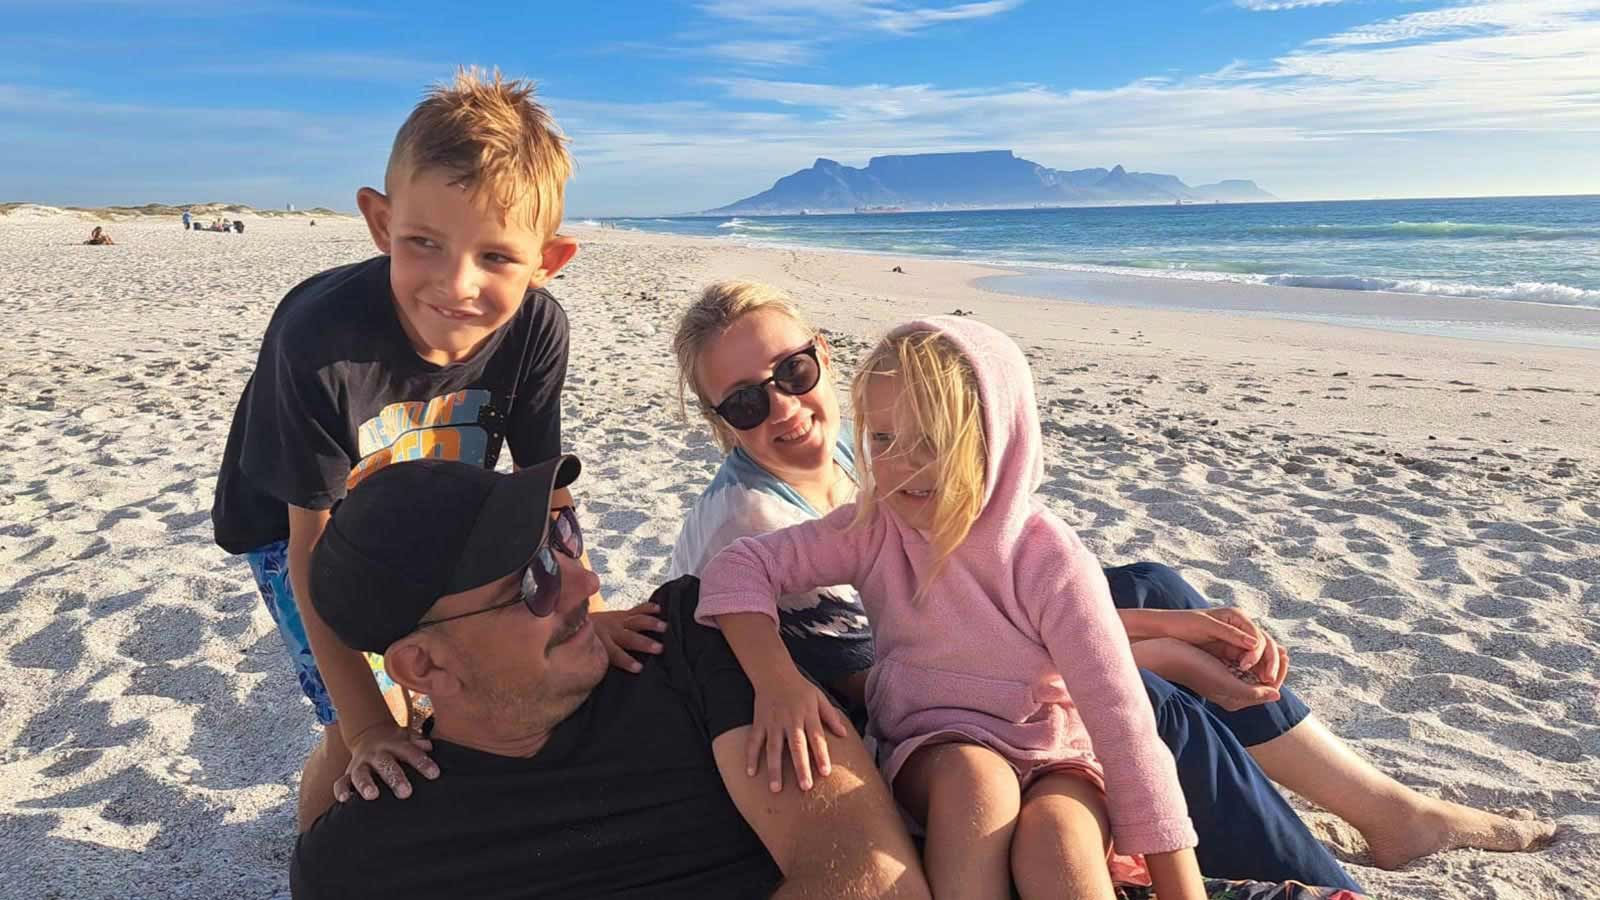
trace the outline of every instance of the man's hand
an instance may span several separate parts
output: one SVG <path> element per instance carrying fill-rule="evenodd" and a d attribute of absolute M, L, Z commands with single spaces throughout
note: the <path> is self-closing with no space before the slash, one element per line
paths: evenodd
<path fill-rule="evenodd" d="M 355 793 L 368 800 L 378 799 L 379 793 L 374 773 L 401 799 L 409 797 L 413 789 L 399 763 L 403 762 L 430 780 L 438 778 L 440 773 L 437 764 L 424 752 L 432 748 L 431 741 L 395 724 L 391 721 L 369 727 L 350 741 L 351 760 L 344 774 L 333 784 L 336 801 L 343 803 Z"/>
<path fill-rule="evenodd" d="M 614 667 L 634 673 L 641 671 L 642 665 L 631 653 L 661 654 L 663 645 L 647 635 L 667 631 L 667 622 L 658 617 L 661 610 L 657 604 L 646 602 L 626 610 L 592 612 L 589 617 Z"/>
<path fill-rule="evenodd" d="M 746 772 L 753 777 L 758 773 L 764 745 L 771 792 L 780 793 L 783 786 L 783 753 L 786 746 L 792 755 L 798 787 L 809 791 L 813 785 L 811 761 L 815 758 L 817 774 L 824 777 L 831 773 L 831 765 L 825 729 L 842 737 L 852 732 L 848 722 L 823 691 L 791 667 L 782 675 L 753 683 L 756 689 L 755 710 L 746 745 Z"/>

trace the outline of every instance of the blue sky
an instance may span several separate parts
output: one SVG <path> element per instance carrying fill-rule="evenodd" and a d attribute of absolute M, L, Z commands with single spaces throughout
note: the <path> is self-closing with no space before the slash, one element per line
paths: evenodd
<path fill-rule="evenodd" d="M 859 167 L 875 154 L 1004 148 L 1054 168 L 1112 166 L 1176 174 L 1192 184 L 1247 177 L 1287 199 L 1600 192 L 1600 0 L 1082 0 L 646 0 L 608 3 L 476 2 L 469 7 L 409 2 L 323 4 L 272 0 L 0 0 L 0 199 L 83 205 L 217 200 L 351 209 L 356 188 L 379 181 L 392 135 L 425 85 L 471 63 L 538 80 L 541 94 L 571 138 L 580 170 L 569 190 L 568 216 L 669 213 L 714 207 L 751 194 L 822 155 Z"/>

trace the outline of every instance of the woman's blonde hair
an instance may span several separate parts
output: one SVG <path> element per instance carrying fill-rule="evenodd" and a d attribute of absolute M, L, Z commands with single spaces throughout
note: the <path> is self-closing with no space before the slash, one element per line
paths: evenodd
<path fill-rule="evenodd" d="M 873 378 L 894 378 L 900 389 L 892 411 L 897 427 L 894 444 L 878 453 L 912 452 L 922 443 L 931 454 L 935 480 L 932 532 L 935 561 L 932 573 L 919 589 L 919 594 L 937 575 L 956 548 L 966 538 L 982 510 L 985 497 L 986 450 L 978 379 L 970 361 L 949 337 L 932 329 L 896 334 L 881 341 L 861 363 L 851 387 L 852 406 L 855 412 L 854 435 L 859 482 L 856 525 L 864 524 L 875 512 L 878 489 L 870 462 L 869 431 L 865 416 L 867 387 Z M 899 433 L 899 428 L 914 428 L 914 434 Z M 888 491 L 899 486 L 883 486 Z"/>
<path fill-rule="evenodd" d="M 707 397 L 696 375 L 698 361 L 707 346 L 745 316 L 758 311 L 774 311 L 786 316 L 813 336 L 817 333 L 806 321 L 793 301 L 783 292 L 765 283 L 732 280 L 710 284 L 680 318 L 672 342 L 678 365 L 678 396 L 680 408 L 687 418 L 688 397 L 693 394 L 696 408 L 712 431 L 714 439 L 723 452 L 730 452 L 736 445 L 733 431 L 712 408 L 719 398 Z"/>

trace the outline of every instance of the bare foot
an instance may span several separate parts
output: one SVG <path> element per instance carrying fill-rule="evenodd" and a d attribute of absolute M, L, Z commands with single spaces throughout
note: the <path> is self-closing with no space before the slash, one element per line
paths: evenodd
<path fill-rule="evenodd" d="M 1375 866 L 1388 870 L 1397 869 L 1421 857 L 1452 849 L 1472 848 L 1504 852 L 1520 852 L 1534 849 L 1548 841 L 1556 831 L 1555 824 L 1535 820 L 1531 812 L 1524 810 L 1509 810 L 1504 814 L 1497 814 L 1434 798 L 1423 797 L 1409 816 L 1399 816 L 1388 822 L 1363 832 Z"/>

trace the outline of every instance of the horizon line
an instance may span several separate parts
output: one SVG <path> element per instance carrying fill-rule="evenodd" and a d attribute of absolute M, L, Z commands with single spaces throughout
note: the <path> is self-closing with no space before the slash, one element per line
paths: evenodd
<path fill-rule="evenodd" d="M 1530 199 L 1567 199 L 1600 198 L 1600 191 L 1572 193 L 1524 194 L 1525 193 L 1403 196 L 1374 196 L 1355 198 L 1318 198 L 1280 199 L 1265 201 L 1186 201 L 1183 206 L 1267 206 L 1300 203 L 1343 203 L 1445 200 Z M 170 207 L 179 209 L 209 206 L 239 206 L 253 212 L 290 212 L 277 207 L 256 207 L 250 204 L 217 200 L 180 203 L 153 201 L 137 204 L 111 204 L 100 206 L 86 206 L 78 204 L 61 204 L 40 200 L 21 199 L 17 200 L 0 200 L 0 208 L 28 205 L 46 207 L 66 211 L 96 213 L 117 211 L 134 212 L 147 207 Z M 1177 205 L 1169 202 L 1098 204 L 1047 206 L 981 206 L 941 209 L 912 209 L 893 214 L 947 213 L 1048 210 L 1140 208 L 1161 208 Z M 579 218 L 608 219 L 648 217 L 657 218 L 679 218 L 766 217 L 792 215 L 797 213 L 765 213 L 709 214 L 705 211 L 662 213 L 619 213 L 613 214 L 573 213 L 562 216 L 565 223 Z M 360 216 L 360 211 L 317 205 L 303 208 L 295 208 L 292 212 L 326 211 L 341 215 Z M 833 211 L 808 214 L 815 216 L 858 215 L 856 212 Z"/>

